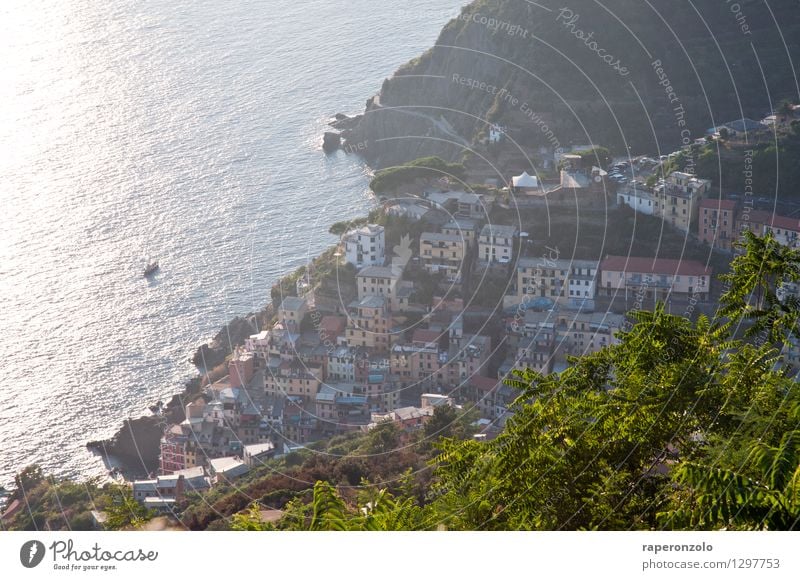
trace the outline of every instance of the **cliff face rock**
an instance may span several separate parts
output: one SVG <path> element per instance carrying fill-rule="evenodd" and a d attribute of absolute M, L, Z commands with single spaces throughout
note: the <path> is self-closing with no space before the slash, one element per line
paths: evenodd
<path fill-rule="evenodd" d="M 160 441 L 165 425 L 164 418 L 155 415 L 125 420 L 123 426 L 110 441 L 93 441 L 88 443 L 87 447 L 106 458 L 110 456 L 115 458 L 122 462 L 128 472 L 135 475 L 146 474 L 158 468 L 160 449 Z"/>
<path fill-rule="evenodd" d="M 158 468 L 160 452 L 160 440 L 167 425 L 182 423 L 185 418 L 185 405 L 201 396 L 201 378 L 198 376 L 187 381 L 182 393 L 174 395 L 166 405 L 160 403 L 156 406 L 161 408 L 161 414 L 125 420 L 122 426 L 110 440 L 87 442 L 87 448 L 107 460 L 112 457 L 119 461 L 130 475 L 145 475 Z"/>
<path fill-rule="evenodd" d="M 210 343 L 204 344 L 197 348 L 191 360 L 201 370 L 205 369 L 209 370 L 223 363 L 235 347 L 242 345 L 247 338 L 261 329 L 265 328 L 272 315 L 272 308 L 269 306 L 263 310 L 256 313 L 251 313 L 244 317 L 236 317 L 219 330 Z"/>
<path fill-rule="evenodd" d="M 510 127 L 509 137 L 524 147 L 566 147 L 572 144 L 606 144 L 618 150 L 657 152 L 704 136 L 706 128 L 744 117 L 759 119 L 785 98 L 799 98 L 792 62 L 800 62 L 800 21 L 795 0 L 770 1 L 768 10 L 760 0 L 741 0 L 737 3 L 618 0 L 612 4 L 584 0 L 524 2 L 519 0 L 478 0 L 465 7 L 460 15 L 444 27 L 435 46 L 385 80 L 379 94 L 368 100 L 364 115 L 344 131 L 345 149 L 361 152 L 374 167 L 386 167 L 433 154 L 454 161 L 486 134 L 492 121 Z"/>
<path fill-rule="evenodd" d="M 341 137 L 340 133 L 332 132 L 329 131 L 324 133 L 322 146 L 324 151 L 329 152 L 333 151 L 339 148 L 341 144 Z"/>

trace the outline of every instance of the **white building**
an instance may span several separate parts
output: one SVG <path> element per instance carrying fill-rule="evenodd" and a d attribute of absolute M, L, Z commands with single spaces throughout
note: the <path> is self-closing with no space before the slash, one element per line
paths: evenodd
<path fill-rule="evenodd" d="M 347 262 L 352 264 L 358 269 L 370 266 L 380 266 L 384 264 L 385 258 L 385 231 L 382 225 L 369 224 L 350 231 L 344 235 L 343 239 L 345 251 L 345 258 Z"/>
<path fill-rule="evenodd" d="M 247 445 L 243 447 L 243 456 L 244 462 L 248 467 L 253 468 L 258 466 L 268 459 L 273 457 L 276 451 L 273 443 L 269 442 L 266 443 Z"/>
<path fill-rule="evenodd" d="M 210 475 L 213 483 L 224 481 L 231 481 L 243 476 L 248 473 L 251 468 L 237 457 L 222 457 L 220 458 L 210 459 L 208 462 Z"/>
<path fill-rule="evenodd" d="M 579 306 L 593 307 L 598 280 L 598 262 L 578 260 L 571 261 L 570 274 L 568 280 L 568 297 L 570 305 Z"/>
<path fill-rule="evenodd" d="M 258 356 L 264 359 L 269 358 L 270 340 L 270 333 L 267 329 L 260 332 L 260 333 L 252 335 L 249 338 L 245 339 L 245 350 Z"/>
<path fill-rule="evenodd" d="M 333 350 L 328 352 L 327 357 L 327 380 L 338 382 L 345 382 L 354 383 L 355 379 L 356 359 L 355 352 L 347 346 L 340 346 Z"/>
<path fill-rule="evenodd" d="M 489 142 L 493 143 L 497 143 L 503 140 L 504 137 L 507 130 L 505 127 L 494 123 L 490 125 L 489 136 Z"/>
<path fill-rule="evenodd" d="M 618 190 L 617 197 L 619 205 L 626 205 L 630 207 L 635 211 L 643 214 L 650 215 L 654 214 L 656 202 L 652 193 L 640 185 L 632 184 L 631 186 Z"/>
<path fill-rule="evenodd" d="M 764 234 L 771 232 L 778 243 L 793 248 L 800 246 L 800 219 L 777 215 L 772 215 L 764 226 Z"/>
<path fill-rule="evenodd" d="M 511 226 L 496 225 L 491 223 L 485 225 L 481 231 L 478 242 L 478 256 L 479 260 L 489 263 L 493 262 L 504 263 L 509 263 L 513 257 L 514 245 L 514 240 L 518 234 L 517 227 Z"/>

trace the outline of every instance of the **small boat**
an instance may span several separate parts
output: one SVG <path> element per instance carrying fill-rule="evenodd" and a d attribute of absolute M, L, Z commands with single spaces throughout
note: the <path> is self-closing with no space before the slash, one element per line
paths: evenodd
<path fill-rule="evenodd" d="M 156 273 L 159 269 L 159 264 L 156 260 L 155 262 L 152 262 L 147 265 L 144 271 L 144 277 L 148 277 Z"/>

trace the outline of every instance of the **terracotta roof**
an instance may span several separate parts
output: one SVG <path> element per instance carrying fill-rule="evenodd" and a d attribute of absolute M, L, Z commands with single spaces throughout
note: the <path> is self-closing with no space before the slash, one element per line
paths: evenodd
<path fill-rule="evenodd" d="M 341 333 L 344 329 L 346 324 L 346 320 L 344 317 L 332 315 L 327 315 L 322 317 L 320 324 L 320 329 L 330 334 L 336 334 Z"/>
<path fill-rule="evenodd" d="M 786 229 L 796 231 L 800 231 L 800 218 L 795 218 L 773 214 L 772 212 L 761 210 L 754 210 L 747 212 L 742 211 L 737 220 L 740 224 L 746 222 L 763 225 L 768 225 L 772 227 Z"/>
<path fill-rule="evenodd" d="M 426 329 L 416 329 L 412 336 L 412 342 L 425 343 L 438 343 L 441 333 L 437 331 Z"/>
<path fill-rule="evenodd" d="M 731 210 L 735 210 L 737 203 L 732 200 L 710 199 L 703 199 L 698 207 L 703 208 L 712 209 Z"/>
<path fill-rule="evenodd" d="M 469 378 L 469 383 L 473 386 L 482 391 L 488 392 L 495 388 L 498 384 L 500 382 L 499 379 L 476 375 Z"/>
<path fill-rule="evenodd" d="M 700 276 L 711 275 L 712 269 L 697 261 L 635 257 L 617 256 L 608 256 L 601 262 L 601 271 L 629 272 L 655 274 Z"/>
<path fill-rule="evenodd" d="M 743 222 L 750 222 L 756 224 L 764 224 L 770 221 L 770 218 L 772 218 L 772 213 L 756 209 L 748 212 L 743 211 L 739 215 L 739 219 L 736 221 Z M 747 219 L 744 219 L 746 215 Z"/>
<path fill-rule="evenodd" d="M 796 231 L 800 231 L 800 219 L 777 215 L 771 215 L 764 223 L 774 228 L 781 228 Z"/>

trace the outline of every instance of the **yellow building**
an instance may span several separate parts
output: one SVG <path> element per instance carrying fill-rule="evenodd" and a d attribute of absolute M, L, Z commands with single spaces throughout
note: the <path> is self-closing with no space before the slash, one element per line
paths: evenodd
<path fill-rule="evenodd" d="M 266 395 L 277 396 L 299 396 L 310 398 L 315 396 L 322 381 L 323 370 L 321 366 L 311 365 L 295 365 L 284 360 L 275 371 L 266 373 L 265 382 Z"/>
<path fill-rule="evenodd" d="M 461 271 L 466 252 L 467 243 L 463 237 L 455 234 L 445 234 L 425 232 L 421 236 L 419 254 L 422 266 L 431 274 L 444 273 L 448 282 L 459 283 L 461 279 Z"/>
<path fill-rule="evenodd" d="M 598 274 L 598 263 L 594 261 L 580 260 L 570 260 L 535 258 L 526 258 L 519 260 L 517 271 L 517 297 L 520 301 L 540 297 L 547 297 L 555 302 L 564 303 L 572 302 L 578 304 L 593 300 L 596 294 L 596 286 Z"/>
<path fill-rule="evenodd" d="M 370 352 L 381 353 L 388 352 L 390 344 L 390 337 L 391 317 L 388 306 L 388 300 L 385 296 L 365 296 L 365 297 L 358 301 L 351 303 L 348 312 L 348 320 L 345 333 L 348 346 L 352 348 L 358 347 L 367 348 Z"/>
<path fill-rule="evenodd" d="M 356 278 L 358 295 L 359 300 L 367 296 L 383 296 L 391 300 L 395 296 L 398 283 L 402 276 L 402 268 L 394 266 L 389 267 L 379 266 L 371 266 L 359 271 Z"/>
<path fill-rule="evenodd" d="M 691 174 L 679 172 L 673 172 L 667 179 L 662 181 L 654 189 L 654 198 L 655 202 L 654 215 L 681 231 L 688 232 L 697 221 L 700 202 L 710 188 L 711 181 L 700 179 Z"/>

